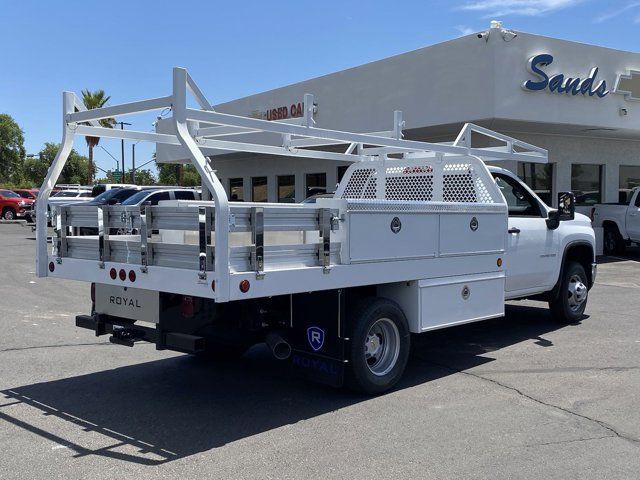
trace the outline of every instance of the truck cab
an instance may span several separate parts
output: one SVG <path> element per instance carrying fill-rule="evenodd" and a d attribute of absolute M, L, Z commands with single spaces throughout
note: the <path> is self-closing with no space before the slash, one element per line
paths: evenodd
<path fill-rule="evenodd" d="M 512 299 L 536 296 L 556 297 L 562 287 L 563 269 L 572 261 L 581 266 L 586 276 L 587 283 L 569 280 L 564 290 L 570 304 L 576 307 L 586 300 L 585 290 L 591 287 L 595 279 L 596 270 L 595 257 L 595 239 L 589 218 L 579 213 L 573 213 L 571 207 L 564 218 L 558 219 L 559 211 L 548 206 L 523 182 L 514 174 L 506 169 L 490 166 L 489 170 L 506 201 L 508 208 L 508 229 L 505 247 L 506 251 L 505 260 L 506 268 L 505 299 Z M 572 195 L 560 194 L 565 199 Z"/>

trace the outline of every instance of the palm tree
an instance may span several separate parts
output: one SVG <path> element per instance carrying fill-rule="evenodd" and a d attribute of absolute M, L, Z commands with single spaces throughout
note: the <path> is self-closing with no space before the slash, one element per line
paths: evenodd
<path fill-rule="evenodd" d="M 84 105 L 88 110 L 103 107 L 109 100 L 111 96 L 106 96 L 104 90 L 97 90 L 93 92 L 87 89 L 82 91 L 82 98 Z M 93 150 L 99 143 L 100 137 L 94 137 L 86 136 L 85 138 L 89 151 L 88 183 L 90 186 L 93 182 L 93 178 L 95 169 L 93 159 Z M 116 121 L 112 118 L 108 118 L 99 120 L 100 125 L 107 128 L 112 128 Z"/>

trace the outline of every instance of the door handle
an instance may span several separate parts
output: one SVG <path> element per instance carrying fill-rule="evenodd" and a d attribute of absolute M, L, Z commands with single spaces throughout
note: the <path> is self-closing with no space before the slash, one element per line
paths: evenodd
<path fill-rule="evenodd" d="M 516 227 L 511 227 L 513 228 L 509 228 L 508 231 L 509 234 L 518 234 L 520 233 L 520 229 Z"/>

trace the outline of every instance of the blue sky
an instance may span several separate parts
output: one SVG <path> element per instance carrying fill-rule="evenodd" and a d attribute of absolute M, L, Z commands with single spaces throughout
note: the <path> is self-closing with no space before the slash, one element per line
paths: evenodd
<path fill-rule="evenodd" d="M 246 1 L 241 2 L 193 1 L 57 1 L 3 0 L 0 18 L 2 68 L 0 72 L 0 112 L 12 115 L 25 131 L 27 153 L 37 153 L 46 141 L 60 142 L 61 132 L 61 94 L 62 90 L 103 89 L 112 97 L 110 104 L 170 94 L 171 66 L 186 66 L 212 103 L 218 103 L 346 68 L 486 29 L 491 19 L 502 19 L 506 28 L 632 51 L 640 51 L 640 0 L 516 0 L 332 1 Z M 138 144 L 135 161 L 139 165 L 152 157 L 153 144 Z M 116 164 L 105 151 L 96 149 L 97 166 L 108 169 Z M 151 130 L 152 116 L 130 119 L 138 130 Z M 104 140 L 100 143 L 116 157 L 120 157 L 120 141 Z M 79 138 L 75 147 L 80 153 L 87 154 L 86 144 Z M 129 167 L 131 148 L 128 144 L 126 152 Z"/>

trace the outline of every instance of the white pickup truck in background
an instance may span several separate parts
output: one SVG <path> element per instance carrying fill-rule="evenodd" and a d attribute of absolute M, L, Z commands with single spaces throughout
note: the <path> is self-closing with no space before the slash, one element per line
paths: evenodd
<path fill-rule="evenodd" d="M 609 255 L 622 253 L 626 247 L 632 243 L 640 244 L 640 187 L 636 187 L 627 194 L 627 202 L 617 203 L 608 203 L 595 205 L 592 211 L 592 218 L 593 228 L 603 228 L 603 246 L 604 254 Z"/>

